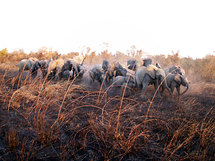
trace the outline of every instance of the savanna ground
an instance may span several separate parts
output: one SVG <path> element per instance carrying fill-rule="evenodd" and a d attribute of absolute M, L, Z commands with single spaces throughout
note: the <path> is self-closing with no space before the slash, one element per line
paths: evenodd
<path fill-rule="evenodd" d="M 126 97 L 109 92 L 109 87 L 100 90 L 97 83 L 89 86 L 89 80 L 86 73 L 83 79 L 77 79 L 73 81 L 61 80 L 56 83 L 38 78 L 31 79 L 25 71 L 20 79 L 17 78 L 18 67 L 14 65 L 23 58 L 27 58 L 33 56 L 42 59 L 50 57 L 48 54 L 40 54 L 36 53 L 28 55 L 21 53 L 10 53 L 8 54 L 2 54 L 0 68 L 0 160 L 133 160 L 215 160 L 215 86 L 214 82 L 215 78 L 215 56 L 208 56 L 203 59 L 179 58 L 177 54 L 166 57 L 162 56 L 156 56 L 152 57 L 153 61 L 157 61 L 163 66 L 174 64 L 179 64 L 185 69 L 187 77 L 191 82 L 190 89 L 185 95 L 178 98 L 175 92 L 173 97 L 170 97 L 166 91 L 163 98 L 154 97 L 154 87 L 148 88 L 144 97 L 141 97 L 141 93 L 134 90 Z M 97 56 L 93 52 L 87 57 L 86 64 L 88 67 L 96 62 L 101 64 L 103 59 L 107 59 L 111 60 L 116 59 L 122 63 L 127 61 L 127 57 L 121 53 L 112 58 L 107 51 Z M 58 53 L 51 53 L 53 57 L 61 57 Z M 20 88 L 14 88 L 19 81 Z M 64 56 L 72 57 L 72 54 Z M 135 55 L 137 59 L 139 55 Z"/>

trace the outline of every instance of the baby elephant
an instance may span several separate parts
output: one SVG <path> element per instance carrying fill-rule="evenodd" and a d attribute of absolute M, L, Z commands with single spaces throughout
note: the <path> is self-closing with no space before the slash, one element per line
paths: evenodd
<path fill-rule="evenodd" d="M 114 78 L 116 79 L 114 79 L 112 84 L 112 88 L 115 89 L 115 90 L 120 88 L 121 91 L 120 92 L 122 93 L 126 87 L 126 92 L 131 92 L 131 89 L 135 88 L 136 86 L 134 79 L 132 76 L 127 75 L 125 76 L 118 76 Z"/>
<path fill-rule="evenodd" d="M 177 89 L 178 96 L 185 94 L 188 91 L 189 87 L 189 82 L 187 78 L 185 76 L 178 73 L 175 74 L 169 73 L 166 79 L 168 87 L 170 88 L 172 93 L 173 93 L 175 88 Z M 180 91 L 180 87 L 181 85 L 185 87 L 187 88 L 181 93 Z M 163 93 L 164 89 L 163 87 L 161 93 Z"/>

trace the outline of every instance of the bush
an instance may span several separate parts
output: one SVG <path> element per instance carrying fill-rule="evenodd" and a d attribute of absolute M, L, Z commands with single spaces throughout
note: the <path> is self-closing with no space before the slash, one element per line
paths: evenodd
<path fill-rule="evenodd" d="M 5 61 L 8 57 L 8 51 L 6 47 L 4 50 L 3 48 L 0 52 L 0 61 L 1 63 L 5 62 Z"/>

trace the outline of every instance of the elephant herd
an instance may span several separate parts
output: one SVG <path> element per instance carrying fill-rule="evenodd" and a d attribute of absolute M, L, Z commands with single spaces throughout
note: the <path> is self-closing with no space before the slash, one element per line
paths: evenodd
<path fill-rule="evenodd" d="M 131 59 L 127 61 L 127 67 L 123 67 L 119 62 L 111 64 L 107 60 L 103 60 L 103 63 L 100 65 L 96 65 L 89 70 L 88 72 L 91 84 L 96 81 L 101 85 L 107 86 L 105 85 L 111 84 L 111 88 L 119 88 L 124 89 L 124 87 L 132 89 L 142 90 L 143 95 L 149 85 L 154 85 L 155 89 L 160 97 L 166 88 L 171 96 L 176 88 L 178 95 L 185 94 L 189 88 L 189 82 L 185 76 L 184 70 L 178 66 L 173 65 L 172 67 L 164 69 L 157 63 L 154 66 L 152 63 L 152 59 L 144 59 L 142 63 L 139 63 L 136 59 Z M 34 58 L 24 59 L 19 62 L 19 73 L 25 70 L 30 70 L 32 74 L 36 73 L 40 69 L 42 72 L 43 77 L 52 78 L 56 81 L 60 79 L 74 79 L 75 77 L 82 78 L 85 72 L 86 72 L 86 68 L 83 64 L 86 57 L 84 57 L 81 63 L 78 63 L 72 59 L 64 59 L 60 58 L 55 60 L 50 59 L 48 60 L 38 60 Z M 181 93 L 180 90 L 181 85 L 187 88 Z"/>
<path fill-rule="evenodd" d="M 31 74 L 33 75 L 37 74 L 37 73 L 39 69 L 43 72 L 42 73 L 43 78 L 47 77 L 48 78 L 53 78 L 55 82 L 56 81 L 59 79 L 69 79 L 67 78 L 73 79 L 76 77 L 77 77 L 81 78 L 83 75 L 85 71 L 85 66 L 83 65 L 85 58 L 84 58 L 80 64 L 79 64 L 72 59 L 63 59 L 61 58 L 54 60 L 51 58 L 48 60 L 39 60 L 35 58 L 28 58 L 30 59 L 25 59 L 21 60 L 18 64 L 19 70 L 19 75 L 25 70 L 30 70 Z"/>
<path fill-rule="evenodd" d="M 131 89 L 135 88 L 138 90 L 142 90 L 143 95 L 149 85 L 154 85 L 155 89 L 159 96 L 163 93 L 166 88 L 170 95 L 172 95 L 176 87 L 178 94 L 179 95 L 186 93 L 189 88 L 189 82 L 185 76 L 184 70 L 178 66 L 173 65 L 173 66 L 169 68 L 163 69 L 161 67 L 157 62 L 155 66 L 152 63 L 152 59 L 143 59 L 143 63 L 139 63 L 136 59 L 131 59 L 127 61 L 127 69 L 134 71 L 134 75 L 130 72 L 119 63 L 115 63 L 111 66 L 107 60 L 103 60 L 102 66 L 96 65 L 89 71 L 89 75 L 91 79 L 91 83 L 95 81 L 95 80 L 99 82 L 101 86 L 102 83 L 106 84 L 111 81 L 112 83 L 112 88 L 116 88 L 121 87 L 121 90 L 125 88 L 125 86 Z M 181 94 L 180 89 L 181 85 L 186 87 L 185 92 L 184 90 Z"/>

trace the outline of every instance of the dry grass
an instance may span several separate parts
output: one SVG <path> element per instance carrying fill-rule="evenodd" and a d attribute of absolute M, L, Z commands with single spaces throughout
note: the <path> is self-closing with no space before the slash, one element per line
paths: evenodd
<path fill-rule="evenodd" d="M 215 85 L 211 83 L 196 83 L 191 84 L 191 89 L 185 96 L 178 98 L 169 98 L 167 92 L 163 98 L 155 97 L 152 102 L 154 88 L 149 88 L 144 98 L 140 97 L 140 93 L 135 91 L 129 96 L 112 95 L 104 90 L 100 91 L 97 87 L 91 87 L 81 80 L 69 81 L 60 81 L 55 84 L 51 81 L 47 81 L 37 78 L 28 78 L 25 71 L 18 82 L 16 77 L 17 71 L 15 67 L 5 64 L 0 64 L 0 71 L 0 160 L 215 160 L 215 111 L 214 107 L 215 103 Z M 17 83 L 21 86 L 17 89 L 13 88 Z"/>

